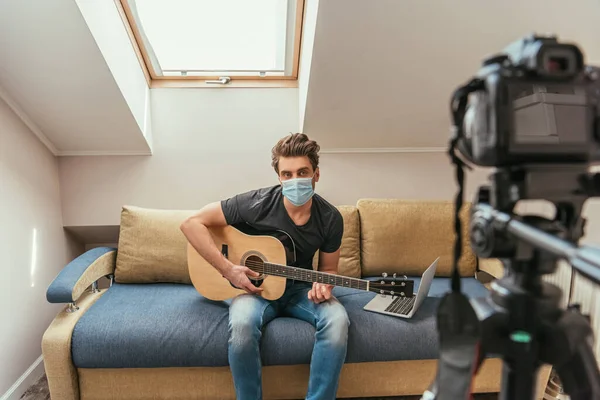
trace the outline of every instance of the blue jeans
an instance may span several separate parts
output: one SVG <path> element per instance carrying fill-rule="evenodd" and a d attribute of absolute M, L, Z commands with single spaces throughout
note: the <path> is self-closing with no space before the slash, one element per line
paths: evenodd
<path fill-rule="evenodd" d="M 337 391 L 339 377 L 346 355 L 349 320 L 344 306 L 334 297 L 327 301 L 317 304 L 307 298 L 307 293 L 313 287 L 311 283 L 288 281 L 285 293 L 279 299 L 270 301 L 256 295 L 243 294 L 234 298 L 230 303 L 229 316 L 229 336 L 228 358 L 233 378 L 237 400 L 262 399 L 262 382 L 260 349 L 259 348 L 263 327 L 278 315 L 298 318 L 310 323 L 316 328 L 315 342 L 311 358 L 307 400 L 335 400 Z M 289 332 L 293 336 L 295 332 Z"/>

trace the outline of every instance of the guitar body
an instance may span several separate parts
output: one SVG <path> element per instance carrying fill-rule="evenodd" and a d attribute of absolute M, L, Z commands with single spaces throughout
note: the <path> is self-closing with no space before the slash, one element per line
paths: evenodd
<path fill-rule="evenodd" d="M 233 263 L 237 265 L 257 267 L 265 262 L 290 265 L 295 262 L 294 244 L 287 234 L 278 231 L 260 232 L 246 224 L 235 227 L 229 226 L 208 229 L 218 249 Z M 209 263 L 188 243 L 187 248 L 187 258 L 190 277 L 193 285 L 201 295 L 211 300 L 219 301 L 229 299 L 245 293 L 247 291 L 235 287 L 215 268 Z M 259 278 L 252 277 L 251 282 L 264 290 L 258 295 L 271 301 L 280 298 L 285 291 L 286 281 L 285 277 L 262 274 Z"/>

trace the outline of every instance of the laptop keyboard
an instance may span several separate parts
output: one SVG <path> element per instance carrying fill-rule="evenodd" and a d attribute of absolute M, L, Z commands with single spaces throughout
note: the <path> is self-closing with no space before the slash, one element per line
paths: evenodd
<path fill-rule="evenodd" d="M 398 297 L 391 302 L 385 310 L 387 312 L 398 314 L 407 314 L 412 308 L 415 302 L 416 296 L 410 297 Z"/>

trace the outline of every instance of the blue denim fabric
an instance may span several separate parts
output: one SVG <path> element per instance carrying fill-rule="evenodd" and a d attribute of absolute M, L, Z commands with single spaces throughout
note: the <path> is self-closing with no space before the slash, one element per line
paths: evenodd
<path fill-rule="evenodd" d="M 285 316 L 305 321 L 315 328 L 314 343 L 310 360 L 310 377 L 306 399 L 335 399 L 340 371 L 346 358 L 349 318 L 343 305 L 335 297 L 324 303 L 317 304 L 308 299 L 307 295 L 313 284 L 289 281 L 286 290 L 281 298 L 271 301 L 252 295 L 241 295 L 231 301 L 229 313 L 229 322 L 228 359 L 234 381 L 237 400 L 252 399 L 262 399 L 262 383 L 260 346 L 263 327 L 278 316 Z M 292 347 L 294 339 L 294 330 L 289 330 L 286 335 Z"/>
<path fill-rule="evenodd" d="M 190 285 L 170 283 L 138 284 L 124 284 L 114 283 L 77 322 L 72 337 L 72 355 L 75 366 L 81 368 L 131 368 L 229 366 L 229 302 L 213 302 L 203 297 Z M 363 310 L 364 305 L 374 297 L 374 293 L 339 287 L 334 288 L 333 293 L 346 310 L 349 320 L 346 363 L 377 361 L 433 359 L 438 358 L 438 339 L 436 330 L 435 313 L 441 296 L 450 290 L 450 278 L 434 278 L 429 295 L 412 319 L 396 318 Z M 291 365 L 311 363 L 314 349 L 316 328 L 310 323 L 283 312 L 262 328 L 260 355 L 262 365 Z M 488 290 L 473 278 L 461 278 L 463 291 L 470 297 L 486 296 Z M 420 278 L 413 278 L 418 289 Z"/>
<path fill-rule="evenodd" d="M 101 256 L 111 251 L 116 251 L 116 248 L 108 247 L 99 247 L 91 249 L 77 257 L 66 265 L 51 283 L 48 288 L 46 294 L 47 301 L 51 303 L 68 303 L 73 302 L 72 293 L 74 287 L 76 283 L 90 265 Z"/>

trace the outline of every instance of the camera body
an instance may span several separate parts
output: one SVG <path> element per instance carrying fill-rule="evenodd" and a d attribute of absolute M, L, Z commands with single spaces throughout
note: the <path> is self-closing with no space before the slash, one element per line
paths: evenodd
<path fill-rule="evenodd" d="M 477 75 L 482 88 L 470 94 L 463 122 L 464 137 L 458 144 L 459 150 L 472 162 L 481 166 L 503 167 L 529 164 L 562 163 L 577 164 L 600 160 L 600 133 L 598 123 L 600 112 L 598 106 L 600 102 L 600 69 L 585 66 L 583 54 L 576 45 L 559 43 L 555 37 L 545 37 L 530 35 L 510 44 L 500 53 L 485 59 Z"/>

